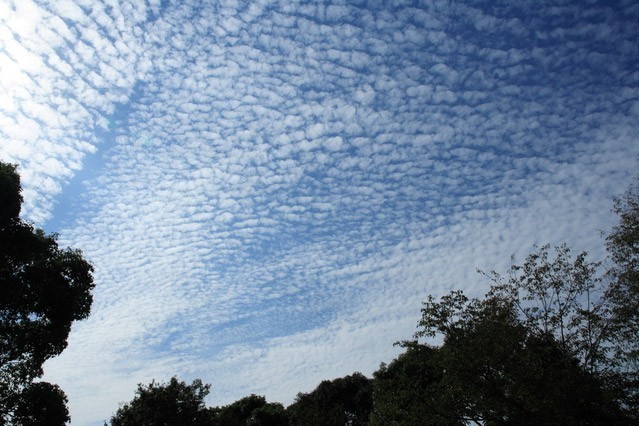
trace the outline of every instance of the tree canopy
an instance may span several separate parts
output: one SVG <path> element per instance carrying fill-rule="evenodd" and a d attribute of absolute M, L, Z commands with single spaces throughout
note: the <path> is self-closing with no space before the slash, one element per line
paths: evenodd
<path fill-rule="evenodd" d="M 297 425 L 360 425 L 367 424 L 372 408 L 372 385 L 370 380 L 360 373 L 357 373 L 330 381 L 322 381 L 311 393 L 298 393 L 294 403 L 287 410 L 292 424 Z"/>
<path fill-rule="evenodd" d="M 189 385 L 173 376 L 168 383 L 158 383 L 154 381 L 147 386 L 139 384 L 134 399 L 120 407 L 110 421 L 111 426 L 171 426 L 175 425 L 188 426 L 208 426 L 212 424 L 212 410 L 206 407 L 204 400 L 210 390 L 210 385 L 205 385 L 199 380 L 195 380 Z"/>
<path fill-rule="evenodd" d="M 43 386 L 29 387 L 34 380 L 42 375 L 42 366 L 45 361 L 59 354 L 65 349 L 72 322 L 86 318 L 89 314 L 92 302 L 91 292 L 94 287 L 92 275 L 93 268 L 83 257 L 79 250 L 58 248 L 56 235 L 48 235 L 19 217 L 22 201 L 20 181 L 16 166 L 0 162 L 0 415 L 4 422 L 11 418 L 22 396 L 30 395 Z"/>
<path fill-rule="evenodd" d="M 44 382 L 35 382 L 23 390 L 18 401 L 12 421 L 15 424 L 23 426 L 62 426 L 71 420 L 66 405 L 68 401 L 66 395 L 59 386 Z"/>
<path fill-rule="evenodd" d="M 373 386 L 373 410 L 371 414 L 370 425 L 439 425 L 456 424 L 453 420 L 447 417 L 445 411 L 438 400 L 439 395 L 437 389 L 442 379 L 442 369 L 437 363 L 438 349 L 427 345 L 413 344 L 406 343 L 406 351 L 388 364 L 382 363 L 379 369 L 374 373 Z"/>
<path fill-rule="evenodd" d="M 210 392 L 210 384 L 204 384 L 199 380 L 194 380 L 190 386 L 174 377 L 167 383 L 158 383 L 154 381 L 147 386 L 140 384 L 132 401 L 121 406 L 110 420 L 110 426 L 171 426 L 175 425 L 186 426 L 285 426 L 289 424 L 288 417 L 282 404 L 276 403 L 268 403 L 264 397 L 253 394 L 238 400 L 226 406 L 210 408 L 206 407 L 204 399 Z"/>
<path fill-rule="evenodd" d="M 433 370 L 440 373 L 439 380 L 432 383 L 429 392 L 433 414 L 457 424 L 472 422 L 480 424 L 569 424 L 588 423 L 605 424 L 625 419 L 613 397 L 599 377 L 584 366 L 571 350 L 549 330 L 538 329 L 529 325 L 528 319 L 520 314 L 515 301 L 490 293 L 485 299 L 469 299 L 460 291 L 454 291 L 437 302 L 430 298 L 422 311 L 421 329 L 415 337 L 441 333 L 444 339 L 443 344 L 435 350 L 428 362 Z M 410 342 L 411 346 L 421 346 L 416 342 Z"/>
<path fill-rule="evenodd" d="M 623 381 L 624 392 L 626 397 L 624 403 L 636 413 L 639 413 L 639 175 L 634 182 L 622 197 L 616 198 L 614 210 L 619 217 L 619 221 L 607 238 L 607 248 L 612 261 L 612 265 L 609 270 L 609 277 L 611 284 L 607 290 L 605 296 L 606 305 L 609 321 L 607 325 L 609 334 L 616 337 L 611 342 L 612 359 L 617 372 Z"/>
<path fill-rule="evenodd" d="M 287 426 L 289 422 L 283 405 L 278 403 L 268 403 L 264 397 L 252 394 L 249 396 L 245 397 L 226 406 L 213 408 L 213 421 L 212 425 L 221 426 Z"/>

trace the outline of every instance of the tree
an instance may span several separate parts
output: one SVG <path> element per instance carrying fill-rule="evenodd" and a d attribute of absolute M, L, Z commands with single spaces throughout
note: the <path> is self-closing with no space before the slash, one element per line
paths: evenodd
<path fill-rule="evenodd" d="M 634 183 L 623 196 L 615 199 L 614 210 L 619 217 L 619 224 L 614 227 L 607 239 L 607 248 L 613 263 L 608 272 L 611 283 L 605 294 L 605 301 L 610 314 L 609 335 L 616 337 L 611 340 L 611 348 L 617 363 L 617 370 L 622 379 L 624 392 L 626 397 L 624 402 L 639 421 L 639 176 L 637 176 Z"/>
<path fill-rule="evenodd" d="M 5 226 L 11 222 L 16 220 L 19 216 L 23 200 L 21 192 L 20 178 L 16 170 L 16 166 L 4 163 L 0 161 L 0 207 L 0 226 Z"/>
<path fill-rule="evenodd" d="M 279 403 L 266 403 L 265 405 L 254 410 L 253 411 L 251 417 L 246 424 L 248 426 L 289 426 L 289 420 L 283 405 Z"/>
<path fill-rule="evenodd" d="M 21 394 L 12 420 L 14 424 L 25 426 L 64 426 L 70 419 L 66 405 L 68 401 L 66 395 L 59 386 L 44 382 L 36 382 L 28 386 Z"/>
<path fill-rule="evenodd" d="M 291 423 L 295 425 L 337 425 L 341 426 L 345 424 L 352 425 L 362 425 L 367 424 L 372 408 L 372 385 L 371 380 L 357 372 L 351 375 L 331 381 L 326 380 L 321 382 L 316 389 L 309 393 L 298 393 L 294 403 L 287 408 Z"/>
<path fill-rule="evenodd" d="M 266 405 L 266 399 L 262 396 L 252 395 L 245 397 L 226 406 L 214 408 L 214 424 L 222 426 L 242 426 L 246 425 L 248 420 L 252 417 L 253 411 Z"/>
<path fill-rule="evenodd" d="M 408 349 L 387 365 L 382 363 L 379 369 L 374 373 L 373 386 L 373 410 L 371 417 L 370 424 L 375 426 L 396 425 L 447 425 L 458 424 L 441 406 L 439 386 L 442 380 L 443 372 L 438 363 L 437 358 L 439 349 L 414 342 L 406 342 L 404 346 Z"/>
<path fill-rule="evenodd" d="M 494 281 L 488 296 L 512 305 L 518 315 L 531 332 L 539 336 L 553 336 L 565 352 L 579 359 L 582 365 L 594 374 L 609 369 L 608 347 L 606 343 L 612 336 L 606 326 L 607 314 L 602 300 L 605 290 L 605 284 L 602 277 L 598 275 L 599 263 L 587 261 L 587 252 L 580 252 L 573 261 L 570 250 L 565 244 L 554 248 L 555 256 L 550 260 L 550 245 L 545 245 L 528 255 L 522 265 L 512 264 L 506 280 L 494 271 L 488 276 Z"/>
<path fill-rule="evenodd" d="M 228 426 L 245 426 L 249 425 L 260 426 L 288 426 L 288 418 L 283 406 L 277 403 L 267 403 L 265 397 L 252 394 L 226 406 L 213 408 L 214 416 L 213 425 Z"/>
<path fill-rule="evenodd" d="M 58 248 L 56 235 L 47 235 L 19 217 L 22 200 L 20 181 L 16 166 L 0 162 L 0 420 L 6 422 L 10 419 L 25 391 L 34 380 L 42 375 L 42 365 L 48 359 L 58 355 L 65 349 L 72 322 L 84 319 L 89 315 L 92 302 L 91 292 L 94 287 L 92 275 L 93 268 L 83 257 L 79 250 Z"/>
<path fill-rule="evenodd" d="M 204 401 L 210 390 L 210 385 L 205 385 L 199 380 L 194 380 L 190 386 L 174 377 L 167 383 L 157 383 L 153 381 L 147 386 L 139 384 L 134 399 L 120 407 L 110 421 L 111 426 L 171 426 L 175 425 L 188 426 L 207 426 L 212 424 L 213 418 L 213 411 L 206 407 Z"/>
<path fill-rule="evenodd" d="M 421 330 L 416 333 L 416 338 L 443 334 L 444 341 L 432 361 L 435 371 L 441 372 L 441 378 L 435 381 L 427 400 L 433 414 L 454 424 L 571 424 L 611 424 L 621 421 L 628 421 L 600 379 L 582 364 L 572 351 L 549 330 L 539 329 L 522 312 L 515 299 L 502 296 L 503 288 L 490 292 L 485 299 L 469 299 L 460 291 L 453 292 L 437 302 L 430 296 L 422 311 Z"/>

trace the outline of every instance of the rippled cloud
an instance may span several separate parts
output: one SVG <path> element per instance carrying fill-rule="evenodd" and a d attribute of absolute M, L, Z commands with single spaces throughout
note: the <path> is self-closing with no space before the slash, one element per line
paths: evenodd
<path fill-rule="evenodd" d="M 80 248 L 96 266 L 95 305 L 90 319 L 75 326 L 65 353 L 47 364 L 46 378 L 60 384 L 69 395 L 74 424 L 99 424 L 134 394 L 135 384 L 177 375 L 213 383 L 211 405 L 224 404 L 254 392 L 289 404 L 297 392 L 311 390 L 319 381 L 358 371 L 369 374 L 396 353 L 392 343 L 412 335 L 422 299 L 459 287 L 478 295 L 487 287 L 474 269 L 504 269 L 512 252 L 524 256 L 535 243 L 564 242 L 602 257 L 600 232 L 612 225 L 611 198 L 624 190 L 637 166 L 639 97 L 637 8 L 599 6 L 456 2 L 349 2 L 329 4 L 274 2 L 88 1 L 18 2 L 0 5 L 0 147 L 0 158 L 19 164 L 25 190 L 24 216 L 45 227 L 59 224 L 63 242 Z"/>

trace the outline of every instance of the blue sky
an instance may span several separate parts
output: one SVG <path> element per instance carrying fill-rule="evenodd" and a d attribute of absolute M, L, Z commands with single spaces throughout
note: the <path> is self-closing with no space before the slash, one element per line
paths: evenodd
<path fill-rule="evenodd" d="M 604 256 L 601 233 L 613 226 L 612 198 L 626 189 L 636 171 L 639 148 L 639 7 L 634 2 L 530 1 L 359 1 L 337 2 L 245 1 L 3 0 L 0 9 L 0 159 L 19 164 L 24 190 L 23 217 L 51 232 L 59 232 L 62 244 L 80 248 L 96 268 L 93 316 L 74 326 L 66 352 L 45 364 L 45 380 L 60 384 L 69 396 L 73 425 L 100 424 L 134 394 L 136 384 L 178 376 L 212 383 L 209 405 L 223 405 L 254 392 L 285 404 L 322 381 L 359 371 L 368 375 L 399 352 L 391 343 L 411 336 L 419 317 L 421 301 L 459 287 L 476 296 L 490 285 L 475 269 L 505 270 L 513 253 L 521 260 L 537 244 L 565 242 L 599 260 Z"/>

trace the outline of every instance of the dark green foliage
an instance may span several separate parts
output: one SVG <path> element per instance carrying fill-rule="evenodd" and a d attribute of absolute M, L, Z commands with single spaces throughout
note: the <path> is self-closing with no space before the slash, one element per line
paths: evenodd
<path fill-rule="evenodd" d="M 373 395 L 374 407 L 371 417 L 371 424 L 380 426 L 387 425 L 443 425 L 458 424 L 445 412 L 440 399 L 441 395 L 440 384 L 442 380 L 442 370 L 438 364 L 437 356 L 438 349 L 425 345 L 411 343 L 406 345 L 407 350 L 388 365 L 382 364 L 374 376 L 373 384 L 374 388 Z"/>
<path fill-rule="evenodd" d="M 615 212 L 620 216 L 619 224 L 615 226 L 607 239 L 607 248 L 615 265 L 610 271 L 615 281 L 608 294 L 612 305 L 616 323 L 624 326 L 622 331 L 632 333 L 632 342 L 635 346 L 627 349 L 626 356 L 633 352 L 637 357 L 637 334 L 639 330 L 639 177 L 636 183 L 623 197 L 616 200 L 615 205 Z"/>
<path fill-rule="evenodd" d="M 139 384 L 134 399 L 130 402 L 120 407 L 110 421 L 111 426 L 197 426 L 212 425 L 213 412 L 205 406 L 204 399 L 209 393 L 210 385 L 205 385 L 199 380 L 195 380 L 190 386 L 174 377 L 169 382 L 159 384 L 154 381 L 148 386 Z"/>
<path fill-rule="evenodd" d="M 639 176 L 634 183 L 622 197 L 615 200 L 615 211 L 619 217 L 619 224 L 615 226 L 607 239 L 607 249 L 614 263 L 609 272 L 611 284 L 605 295 L 610 315 L 609 331 L 610 335 L 616 337 L 611 342 L 612 351 L 617 365 L 616 371 L 622 383 L 621 387 L 625 396 L 624 403 L 639 422 Z"/>
<path fill-rule="evenodd" d="M 607 238 L 607 247 L 612 259 L 616 265 L 614 269 L 616 279 L 620 281 L 624 288 L 623 295 L 632 296 L 632 301 L 635 305 L 639 304 L 637 296 L 639 295 L 639 176 L 634 184 L 622 197 L 615 200 L 615 206 L 614 210 L 619 217 L 619 224 L 613 228 L 612 232 Z M 624 303 L 619 302 L 621 306 Z"/>
<path fill-rule="evenodd" d="M 579 365 L 579 361 L 563 348 L 562 344 L 549 334 L 538 334 L 518 319 L 514 306 L 503 300 L 490 298 L 483 301 L 471 300 L 463 309 L 469 314 L 456 323 L 445 339 L 436 359 L 443 374 L 442 379 L 437 388 L 441 403 L 441 412 L 455 416 L 459 422 L 473 421 L 488 424 L 575 424 L 594 421 L 598 424 L 603 424 L 619 415 L 619 411 L 604 392 L 596 378 Z"/>
<path fill-rule="evenodd" d="M 430 297 L 423 310 L 422 328 L 416 337 L 442 334 L 444 341 L 438 349 L 414 342 L 404 343 L 408 350 L 387 366 L 383 365 L 375 375 L 375 408 L 371 423 L 376 425 L 457 424 L 609 424 L 628 421 L 600 380 L 587 369 L 551 334 L 538 332 L 519 317 L 517 307 L 512 301 L 492 296 L 482 300 L 467 298 L 457 290 L 437 302 Z"/>
<path fill-rule="evenodd" d="M 253 394 L 243 398 L 229 405 L 219 408 L 214 408 L 215 416 L 215 425 L 242 426 L 246 425 L 247 421 L 251 418 L 253 411 L 262 407 L 267 403 L 263 396 L 258 396 Z"/>
<path fill-rule="evenodd" d="M 0 244 L 0 418 L 9 419 L 20 396 L 34 379 L 42 375 L 42 364 L 48 359 L 59 354 L 65 349 L 72 322 L 86 318 L 89 314 L 92 301 L 91 291 L 94 286 L 92 276 L 92 267 L 77 250 L 59 248 L 56 239 L 56 235 L 48 235 L 19 218 L 21 198 L 20 191 L 20 181 L 14 167 L 0 162 Z"/>
<path fill-rule="evenodd" d="M 315 390 L 309 393 L 299 393 L 295 401 L 287 410 L 292 425 L 324 425 L 328 426 L 335 425 L 343 426 L 344 424 L 355 425 L 362 425 L 367 424 L 372 408 L 372 381 L 358 372 L 351 375 L 331 381 L 322 381 Z"/>
<path fill-rule="evenodd" d="M 289 426 L 289 421 L 284 406 L 279 403 L 268 403 L 263 406 L 253 410 L 251 417 L 245 424 L 253 426 Z"/>
<path fill-rule="evenodd" d="M 277 403 L 267 403 L 265 397 L 252 394 L 224 407 L 217 407 L 213 409 L 214 417 L 213 425 L 226 426 L 245 426 L 249 425 L 260 426 L 284 426 L 288 425 L 288 419 L 283 406 Z"/>
<path fill-rule="evenodd" d="M 0 227 L 4 227 L 11 222 L 18 219 L 23 199 L 21 193 L 20 178 L 16 171 L 17 166 L 0 162 Z"/>
<path fill-rule="evenodd" d="M 573 261 L 566 246 L 557 247 L 555 259 L 549 260 L 549 247 L 545 246 L 529 255 L 523 265 L 511 267 L 508 280 L 504 281 L 497 273 L 492 274 L 494 284 L 490 293 L 494 297 L 502 298 L 514 304 L 521 320 L 535 336 L 550 335 L 557 341 L 563 352 L 578 360 L 580 366 L 598 379 L 609 395 L 619 402 L 627 414 L 637 418 L 636 367 L 634 373 L 627 371 L 632 364 L 626 356 L 632 352 L 623 350 L 637 346 L 637 327 L 632 325 L 636 314 L 627 314 L 629 306 L 637 307 L 635 298 L 619 298 L 620 283 L 614 279 L 614 272 L 602 277 L 598 275 L 599 264 L 587 262 L 585 253 L 579 254 Z"/>
<path fill-rule="evenodd" d="M 21 394 L 12 420 L 14 424 L 24 426 L 61 426 L 66 424 L 70 419 L 66 405 L 68 401 L 66 396 L 62 390 L 56 385 L 45 382 L 39 382 L 30 384 Z"/>
<path fill-rule="evenodd" d="M 199 380 L 195 380 L 190 386 L 174 377 L 167 383 L 159 384 L 153 381 L 149 386 L 138 385 L 138 389 L 133 400 L 119 408 L 110 421 L 110 426 L 171 426 L 175 425 L 186 426 L 288 426 L 288 420 L 284 407 L 278 403 L 267 403 L 263 396 L 251 395 L 226 406 L 211 408 L 205 406 L 204 399 L 209 393 L 210 385 L 205 385 Z"/>
<path fill-rule="evenodd" d="M 438 348 L 431 348 L 414 342 L 404 343 L 408 350 L 388 367 L 384 366 L 376 373 L 375 414 L 372 418 L 376 424 L 410 424 L 419 420 L 420 424 L 466 424 L 470 422 L 485 424 L 603 424 L 628 421 L 617 401 L 618 389 L 609 383 L 606 344 L 606 309 L 591 300 L 603 281 L 595 275 L 597 265 L 588 263 L 583 252 L 573 262 L 566 246 L 556 248 L 556 258 L 549 260 L 549 247 L 545 246 L 527 257 L 523 265 L 513 265 L 507 281 L 493 272 L 494 284 L 484 299 L 469 299 L 460 291 L 454 291 L 437 301 L 431 296 L 424 305 L 416 338 L 442 336 L 443 344 Z M 404 372 L 407 367 L 417 373 L 412 377 Z"/>
<path fill-rule="evenodd" d="M 493 283 L 489 296 L 509 302 L 525 326 L 533 333 L 539 336 L 552 335 L 558 342 L 564 351 L 579 359 L 583 366 L 593 373 L 606 369 L 607 360 L 605 343 L 609 335 L 605 327 L 605 311 L 600 302 L 603 291 L 603 280 L 597 274 L 599 264 L 588 262 L 586 253 L 582 252 L 573 260 L 568 247 L 564 245 L 555 248 L 555 258 L 549 259 L 550 247 L 547 245 L 528 255 L 522 265 L 512 265 L 506 281 L 494 271 L 491 275 Z"/>

